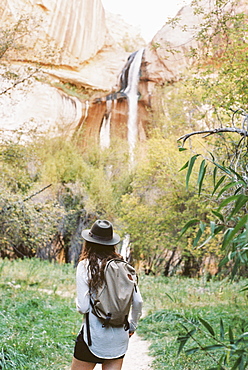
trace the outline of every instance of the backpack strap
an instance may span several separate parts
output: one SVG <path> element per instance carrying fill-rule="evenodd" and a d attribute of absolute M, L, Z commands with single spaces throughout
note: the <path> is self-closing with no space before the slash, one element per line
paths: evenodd
<path fill-rule="evenodd" d="M 88 311 L 85 315 L 86 319 L 86 329 L 88 342 L 88 346 L 91 346 L 92 344 L 90 329 L 89 320 L 89 313 Z"/>
<path fill-rule="evenodd" d="M 124 330 L 127 331 L 129 330 L 130 326 L 128 319 L 128 315 L 126 315 L 125 318 L 124 326 Z"/>

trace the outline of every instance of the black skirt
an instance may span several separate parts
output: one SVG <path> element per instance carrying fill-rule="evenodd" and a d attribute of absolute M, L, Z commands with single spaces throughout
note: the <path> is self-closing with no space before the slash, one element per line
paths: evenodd
<path fill-rule="evenodd" d="M 77 336 L 75 345 L 74 350 L 74 357 L 78 360 L 93 363 L 98 363 L 103 364 L 106 359 L 95 356 L 89 349 L 87 345 L 83 339 L 81 331 L 80 334 Z M 124 358 L 124 355 L 123 355 L 119 357 L 117 358 L 119 359 Z"/>

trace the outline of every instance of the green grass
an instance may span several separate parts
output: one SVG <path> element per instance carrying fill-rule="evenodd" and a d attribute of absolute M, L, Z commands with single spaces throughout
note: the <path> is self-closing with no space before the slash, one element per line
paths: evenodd
<path fill-rule="evenodd" d="M 230 356 L 230 362 L 226 361 L 224 369 L 231 369 L 239 355 L 238 350 L 235 356 L 231 356 L 230 347 L 229 326 L 232 327 L 234 339 L 244 332 L 248 332 L 247 301 L 247 291 L 240 292 L 241 288 L 247 284 L 247 280 L 232 283 L 228 280 L 207 282 L 202 279 L 192 279 L 153 277 L 146 277 L 140 280 L 140 286 L 145 304 L 147 316 L 141 320 L 138 331 L 143 336 L 151 342 L 150 350 L 155 359 L 153 365 L 155 370 L 203 370 L 216 368 L 218 360 L 222 354 Z M 178 356 L 178 351 L 180 342 L 176 339 L 180 336 L 184 338 L 187 332 L 193 329 L 197 331 L 193 335 L 194 339 L 190 338 L 185 345 L 184 349 L 188 350 L 199 346 L 204 347 L 215 344 L 225 343 L 225 348 L 209 350 L 199 350 L 187 356 L 183 350 Z M 246 362 L 248 353 L 248 341 L 239 343 L 239 349 L 245 349 Z M 199 317 L 207 321 L 211 328 L 201 323 Z M 210 334 L 211 329 L 215 330 L 214 335 Z M 222 319 L 224 329 L 220 324 Z M 239 367 L 244 370 L 247 367 Z"/>
<path fill-rule="evenodd" d="M 61 370 L 67 368 L 71 361 L 76 334 L 79 329 L 81 317 L 75 310 L 75 271 L 71 265 L 59 265 L 37 260 L 1 261 L 1 282 L 0 286 L 1 292 L 0 335 L 1 346 L 0 359 L 0 369 L 16 369 L 20 370 L 29 369 L 56 369 Z"/>
<path fill-rule="evenodd" d="M 1 300 L 0 315 L 0 369 L 37 370 L 55 369 L 60 370 L 68 369 L 73 355 L 74 341 L 81 324 L 81 317 L 75 310 L 75 268 L 71 265 L 61 265 L 35 259 L 10 261 L 6 260 L 0 261 L 0 272 L 1 276 L 0 285 Z M 145 316 L 141 321 L 137 332 L 151 342 L 150 352 L 155 359 L 153 364 L 154 370 L 205 370 L 215 365 L 214 359 L 205 351 L 199 351 L 188 356 L 183 351 L 177 356 L 179 345 L 177 339 L 179 335 L 185 335 L 185 329 L 196 328 L 195 338 L 205 345 L 212 343 L 212 337 L 206 328 L 199 323 L 199 316 L 208 321 L 214 329 L 218 338 L 221 331 L 219 319 L 223 320 L 225 332 L 225 340 L 228 340 L 229 324 L 233 327 L 234 338 L 244 331 L 248 332 L 247 321 L 247 291 L 240 292 L 241 288 L 247 284 L 247 280 L 231 283 L 227 280 L 207 282 L 203 279 L 189 279 L 140 276 L 139 283 L 144 301 Z M 188 349 L 197 346 L 191 338 L 184 347 Z M 212 351 L 210 355 L 219 358 L 219 352 Z M 231 369 L 231 365 L 227 364 L 226 369 Z"/>

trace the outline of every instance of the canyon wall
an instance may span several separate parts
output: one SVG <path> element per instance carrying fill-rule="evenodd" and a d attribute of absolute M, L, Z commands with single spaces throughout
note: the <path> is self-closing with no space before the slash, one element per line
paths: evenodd
<path fill-rule="evenodd" d="M 87 104 L 81 97 L 66 91 L 62 86 L 68 85 L 95 91 L 110 92 L 115 88 L 118 76 L 130 52 L 120 46 L 121 40 L 119 34 L 115 41 L 115 33 L 107 28 L 116 23 L 109 23 L 100 0 L 2 0 L 0 4 L 0 28 L 2 44 L 8 46 L 0 51 L 1 64 L 0 77 L 1 84 L 0 95 L 0 131 L 5 132 L 11 132 L 29 123 L 32 127 L 36 126 L 40 130 L 46 131 L 48 127 L 55 127 L 59 125 L 67 127 L 68 131 L 73 130 L 84 114 Z M 133 34 L 129 34 L 130 39 L 136 40 L 139 31 L 132 29 Z M 123 20 L 123 28 L 126 34 L 128 31 L 128 26 Z M 116 22 L 121 26 L 121 22 L 119 18 Z"/>
<path fill-rule="evenodd" d="M 118 136 L 125 139 L 128 137 L 129 99 L 122 89 L 120 78 L 125 70 L 127 75 L 128 58 L 132 58 L 130 45 L 135 48 L 143 47 L 144 43 L 137 31 L 121 20 L 119 15 L 115 18 L 105 12 L 100 0 L 2 0 L 0 7 L 1 26 L 10 30 L 22 19 L 16 41 L 20 44 L 7 50 L 3 58 L 8 66 L 8 75 L 1 72 L 2 91 L 14 84 L 14 89 L 9 89 L 8 94 L 0 94 L 0 107 L 1 129 L 9 132 L 29 122 L 44 131 L 51 127 L 62 126 L 69 136 L 76 130 L 81 133 L 82 145 L 92 140 L 99 144 L 102 125 L 108 119 L 110 136 Z M 143 53 L 138 91 L 137 140 L 146 139 L 147 121 L 147 111 L 151 108 L 154 88 L 158 84 L 176 78 L 188 62 L 185 56 L 185 48 L 181 47 L 182 54 L 177 61 L 170 53 L 164 54 L 169 44 L 172 49 L 179 43 L 187 44 L 188 40 L 192 37 L 191 33 L 182 33 L 180 23 L 173 29 L 166 25 L 145 48 Z M 91 94 L 92 98 L 87 100 L 61 90 L 67 84 L 95 92 Z M 182 12 L 182 22 L 190 20 L 192 26 L 199 22 L 198 17 L 193 17 L 191 7 L 186 7 Z M 20 80 L 25 82 L 16 84 L 8 77 L 13 74 L 20 76 Z M 33 75 L 26 83 L 25 79 L 29 72 Z M 129 49 L 124 41 L 128 34 Z"/>
<path fill-rule="evenodd" d="M 68 131 L 68 137 L 76 131 L 80 134 L 83 146 L 92 139 L 98 143 L 109 143 L 109 139 L 101 139 L 104 126 L 108 125 L 106 132 L 110 132 L 110 136 L 128 137 L 129 99 L 123 86 L 124 75 L 128 78 L 130 63 L 133 57 L 132 52 L 145 46 L 141 62 L 139 83 L 137 87 L 138 92 L 137 123 L 137 140 L 144 140 L 147 135 L 147 113 L 153 106 L 155 86 L 175 81 L 191 66 L 192 60 L 189 56 L 190 48 L 198 47 L 196 34 L 203 17 L 201 12 L 195 13 L 190 5 L 181 8 L 173 22 L 162 27 L 146 47 L 138 32 L 121 20 L 106 14 L 100 0 L 2 0 L 0 5 L 1 33 L 3 43 L 9 41 L 10 48 L 0 54 L 2 64 L 0 74 L 1 85 L 0 98 L 0 131 L 12 131 L 25 124 L 32 123 L 45 131 L 49 127 L 61 126 Z M 73 92 L 75 86 L 90 93 L 87 99 Z M 211 9 L 213 0 L 201 0 L 204 10 Z M 12 28 L 22 19 L 19 31 L 15 33 Z M 241 0 L 239 10 L 245 10 L 246 0 Z M 129 48 L 125 43 L 126 34 L 129 41 Z M 72 90 L 63 89 L 68 85 Z"/>
<path fill-rule="evenodd" d="M 6 0 L 2 0 L 0 7 L 1 26 L 15 24 L 21 18 L 29 18 L 26 35 L 21 41 L 25 47 L 19 51 L 15 49 L 12 55 L 12 60 L 38 62 L 45 65 L 50 64 L 60 66 L 69 66 L 73 69 L 78 69 L 81 64 L 96 55 L 97 52 L 102 49 L 105 44 L 107 29 L 105 19 L 105 13 L 100 0 Z"/>

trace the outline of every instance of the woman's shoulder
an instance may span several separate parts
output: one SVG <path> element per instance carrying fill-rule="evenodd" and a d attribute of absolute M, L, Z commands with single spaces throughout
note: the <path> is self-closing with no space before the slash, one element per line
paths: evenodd
<path fill-rule="evenodd" d="M 89 263 L 88 259 L 84 259 L 80 261 L 79 262 L 77 266 L 77 270 L 83 270 L 87 269 Z"/>

